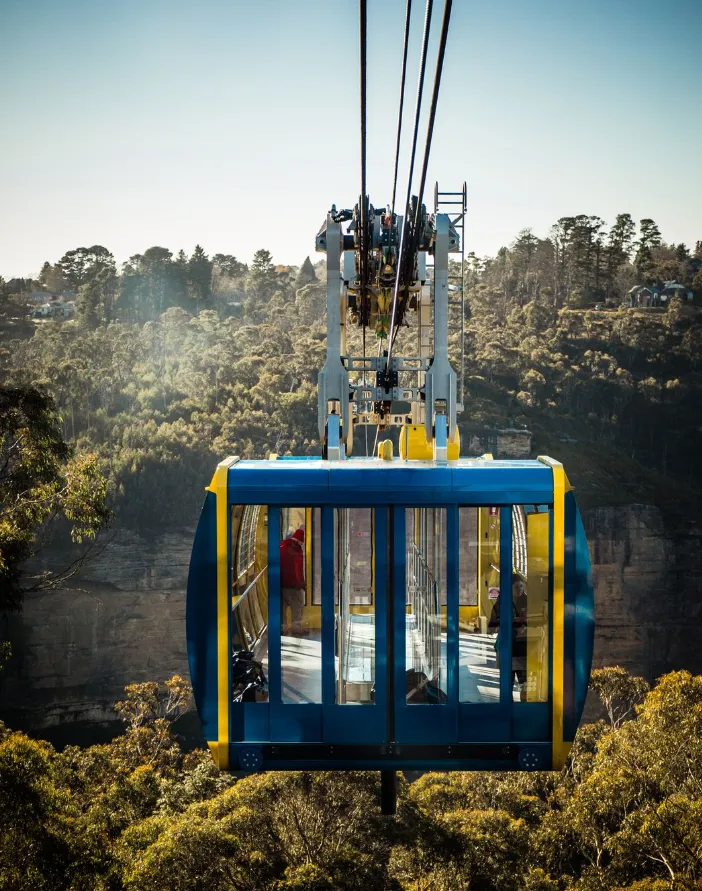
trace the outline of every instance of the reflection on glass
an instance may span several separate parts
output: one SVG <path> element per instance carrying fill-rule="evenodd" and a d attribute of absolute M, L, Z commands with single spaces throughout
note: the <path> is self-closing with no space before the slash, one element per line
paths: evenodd
<path fill-rule="evenodd" d="M 441 704 L 447 702 L 446 631 L 447 591 L 446 584 L 446 508 L 407 508 L 406 513 L 406 572 L 405 657 L 406 701 L 410 704 Z"/>
<path fill-rule="evenodd" d="M 520 690 L 520 700 L 531 702 L 545 702 L 548 698 L 549 634 L 549 566 L 550 512 L 548 506 L 515 506 L 514 511 L 521 514 L 524 520 L 526 547 L 526 575 L 524 581 L 525 608 L 523 612 L 526 644 L 525 663 L 525 690 Z"/>
<path fill-rule="evenodd" d="M 548 700 L 549 624 L 549 511 L 547 507 L 514 505 L 511 510 L 512 528 L 512 571 L 509 587 L 512 616 L 512 662 L 510 671 L 513 700 L 517 702 L 543 702 Z M 472 623 L 462 606 L 459 627 L 459 699 L 465 702 L 499 702 L 499 663 L 501 597 L 499 508 L 495 507 L 460 508 L 459 521 L 461 548 L 459 570 L 461 590 L 464 590 L 466 576 L 477 580 L 477 613 Z"/>
<path fill-rule="evenodd" d="M 340 704 L 368 704 L 374 701 L 375 669 L 375 609 L 373 599 L 373 510 L 366 508 L 334 509 L 335 573 L 335 654 L 336 702 Z"/>
<path fill-rule="evenodd" d="M 320 509 L 302 508 L 281 508 L 281 534 L 279 547 L 281 590 L 281 649 L 282 701 L 292 703 L 308 703 L 321 702 L 321 599 L 313 595 L 315 581 L 319 579 L 319 572 L 314 572 L 315 560 L 314 549 L 315 533 L 320 527 Z"/>
<path fill-rule="evenodd" d="M 268 607 L 267 540 L 267 507 L 258 505 L 232 506 L 231 519 L 232 588 L 231 615 L 232 657 L 232 693 L 234 702 L 247 702 L 268 701 L 267 669 L 268 661 Z"/>
<path fill-rule="evenodd" d="M 518 701 L 526 701 L 526 663 L 527 641 L 527 602 L 526 584 L 519 573 L 513 572 L 511 580 L 512 630 L 512 679 L 513 697 Z M 497 633 L 495 648 L 499 649 L 501 594 L 495 601 L 488 629 Z"/>
<path fill-rule="evenodd" d="M 499 507 L 460 507 L 459 512 L 459 588 L 460 594 L 459 617 L 459 700 L 463 702 L 499 703 L 499 662 L 497 652 L 497 628 L 490 624 L 499 595 L 499 554 L 500 526 Z"/>

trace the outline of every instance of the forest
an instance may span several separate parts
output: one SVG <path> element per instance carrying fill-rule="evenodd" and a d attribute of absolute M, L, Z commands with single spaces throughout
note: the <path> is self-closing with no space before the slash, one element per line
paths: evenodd
<path fill-rule="evenodd" d="M 191 697 L 183 679 L 130 685 L 115 708 L 125 731 L 109 744 L 61 750 L 0 725 L 0 889 L 277 891 L 337 889 L 555 891 L 696 889 L 702 881 L 702 679 L 681 671 L 663 677 L 654 688 L 611 667 L 594 673 L 592 687 L 607 719 L 581 728 L 565 771 L 560 774 L 428 774 L 401 786 L 398 819 L 380 818 L 375 774 L 273 773 L 240 778 L 217 774 L 207 752 L 182 750 L 177 723 Z M 316 377 L 325 353 L 324 287 L 321 265 L 280 266 L 262 249 L 248 266 L 230 255 L 150 248 L 118 267 L 109 249 L 95 244 L 44 264 L 36 279 L 0 281 L 0 610 L 17 610 L 32 590 L 61 583 L 77 564 L 54 576 L 29 574 L 26 561 L 51 542 L 51 528 L 89 549 L 111 523 L 148 535 L 171 527 L 192 528 L 215 463 L 224 455 L 316 454 Z M 543 240 L 525 230 L 491 259 L 467 254 L 465 269 L 451 265 L 452 295 L 462 272 L 466 280 L 463 441 L 474 431 L 514 427 L 532 430 L 534 449 L 564 458 L 586 505 L 645 499 L 676 515 L 699 520 L 701 497 L 697 459 L 702 447 L 702 246 L 666 245 L 652 220 L 633 221 L 624 213 L 607 229 L 599 217 L 564 217 Z M 671 299 L 666 306 L 628 307 L 625 299 L 633 285 L 672 282 L 692 290 L 694 300 Z M 35 318 L 27 301 L 37 291 L 75 294 L 76 318 Z M 460 303 L 450 306 L 451 356 L 460 365 Z M 0 665 L 9 657 L 9 645 L 0 643 Z M 360 351 L 360 332 L 353 330 L 350 345 Z"/>
<path fill-rule="evenodd" d="M 299 268 L 275 265 L 269 251 L 259 250 L 249 267 L 231 255 L 209 255 L 198 245 L 190 256 L 154 246 L 118 267 L 104 246 L 72 249 L 53 264 L 46 262 L 35 281 L 13 279 L 0 288 L 0 373 L 6 387 L 38 387 L 54 401 L 62 437 L 79 455 L 92 455 L 109 483 L 109 502 L 121 524 L 145 533 L 170 526 L 191 527 L 198 513 L 203 485 L 222 456 L 263 457 L 270 453 L 315 454 L 319 449 L 316 419 L 316 378 L 325 354 L 325 297 L 322 266 L 306 259 Z M 621 214 L 607 231 L 600 217 L 577 216 L 560 219 L 543 240 L 526 229 L 494 257 L 478 259 L 469 252 L 465 262 L 465 409 L 459 420 L 464 445 L 475 430 L 521 427 L 533 431 L 533 448 L 568 458 L 584 501 L 646 499 L 696 507 L 699 481 L 695 460 L 702 446 L 702 321 L 697 307 L 702 296 L 702 241 L 693 248 L 665 244 L 653 220 L 641 220 L 638 230 L 628 214 Z M 671 299 L 666 307 L 628 308 L 624 302 L 631 285 L 672 280 L 691 288 L 695 300 Z M 27 293 L 36 289 L 76 292 L 76 318 L 68 320 L 28 318 Z M 450 308 L 450 350 L 455 367 L 460 371 L 460 304 L 455 297 Z M 361 351 L 360 330 L 351 328 L 350 349 Z M 460 264 L 452 263 L 452 295 L 460 278 Z M 363 454 L 366 443 L 357 435 L 355 446 Z"/>
<path fill-rule="evenodd" d="M 218 773 L 206 750 L 181 751 L 176 720 L 189 699 L 188 685 L 178 676 L 166 682 L 131 684 L 115 707 L 126 730 L 109 744 L 56 751 L 51 745 L 0 726 L 0 887 L 13 891 L 345 891 L 624 891 L 695 891 L 702 881 L 702 679 L 680 671 L 663 677 L 654 688 L 618 668 L 594 671 L 591 685 L 607 719 L 581 727 L 565 770 L 560 773 L 429 773 L 409 783 L 400 779 L 397 818 L 380 817 L 377 773 L 264 773 L 241 778 Z"/>

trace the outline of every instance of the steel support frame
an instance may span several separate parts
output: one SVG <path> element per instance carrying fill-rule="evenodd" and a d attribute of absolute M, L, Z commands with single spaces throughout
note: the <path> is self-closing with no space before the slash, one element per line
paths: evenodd
<path fill-rule="evenodd" d="M 342 437 L 347 438 L 351 432 L 350 422 L 349 399 L 350 392 L 348 372 L 342 361 L 342 321 L 345 322 L 345 308 L 342 304 L 341 256 L 343 251 L 343 238 L 341 224 L 332 220 L 332 215 L 328 213 L 325 230 L 317 237 L 317 248 L 327 252 L 327 278 L 326 282 L 327 300 L 327 351 L 325 364 L 318 377 L 318 421 L 320 441 L 326 444 L 326 457 L 331 460 L 340 460 L 346 455 Z M 338 413 L 332 406 L 338 402 Z"/>
<path fill-rule="evenodd" d="M 456 375 L 448 360 L 448 263 L 449 241 L 449 218 L 447 214 L 436 214 L 436 237 L 434 249 L 434 357 L 425 379 L 425 398 L 426 414 L 424 423 L 427 441 L 435 441 L 435 460 L 444 463 L 447 459 L 447 440 L 454 437 L 456 429 Z"/>

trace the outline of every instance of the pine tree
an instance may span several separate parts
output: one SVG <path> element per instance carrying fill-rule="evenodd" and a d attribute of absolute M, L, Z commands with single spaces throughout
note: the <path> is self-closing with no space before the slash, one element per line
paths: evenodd
<path fill-rule="evenodd" d="M 653 248 L 659 246 L 662 241 L 660 230 L 655 222 L 651 218 L 640 219 L 640 234 L 635 261 L 636 272 L 640 280 L 647 283 L 652 283 L 654 263 Z"/>
<path fill-rule="evenodd" d="M 318 280 L 312 263 L 308 255 L 300 268 L 295 284 L 296 290 L 301 288 L 308 284 L 317 282 Z"/>
<path fill-rule="evenodd" d="M 276 284 L 275 268 L 272 262 L 272 255 L 268 250 L 262 249 L 257 251 L 254 255 L 248 278 L 248 287 L 255 292 L 256 296 L 260 298 L 266 298 L 270 296 L 275 288 Z"/>
<path fill-rule="evenodd" d="M 191 295 L 196 302 L 196 309 L 198 313 L 208 301 L 211 294 L 212 271 L 213 265 L 202 247 L 197 244 L 188 262 L 188 283 Z"/>

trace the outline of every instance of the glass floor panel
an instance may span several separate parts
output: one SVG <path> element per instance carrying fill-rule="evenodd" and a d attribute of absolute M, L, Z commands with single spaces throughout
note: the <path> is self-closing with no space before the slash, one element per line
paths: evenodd
<path fill-rule="evenodd" d="M 315 703 L 320 701 L 322 652 L 321 639 L 321 631 L 311 631 L 309 636 L 301 637 L 281 635 L 281 660 L 285 667 L 282 689 L 282 696 L 284 703 Z"/>

